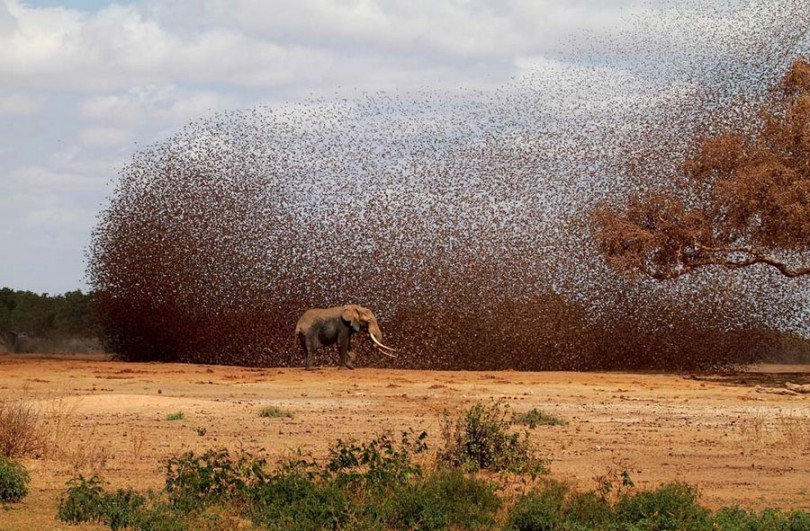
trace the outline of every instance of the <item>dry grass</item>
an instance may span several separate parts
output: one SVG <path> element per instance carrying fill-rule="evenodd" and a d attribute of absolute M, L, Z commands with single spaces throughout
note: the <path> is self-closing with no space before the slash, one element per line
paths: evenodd
<path fill-rule="evenodd" d="M 740 436 L 741 445 L 746 448 L 766 446 L 789 449 L 803 454 L 810 451 L 810 415 L 803 411 L 780 411 L 773 415 L 767 415 L 763 413 L 759 413 L 739 423 L 737 428 Z"/>
<path fill-rule="evenodd" d="M 43 437 L 42 424 L 39 411 L 28 403 L 21 400 L 0 401 L 0 454 L 9 457 L 21 457 L 39 454 L 45 446 Z"/>

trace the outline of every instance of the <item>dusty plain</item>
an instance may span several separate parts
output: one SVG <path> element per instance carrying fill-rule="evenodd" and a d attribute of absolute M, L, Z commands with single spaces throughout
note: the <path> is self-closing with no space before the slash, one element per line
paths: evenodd
<path fill-rule="evenodd" d="M 69 479 L 77 474 L 99 473 L 111 488 L 131 486 L 139 490 L 162 487 L 165 459 L 188 450 L 201 451 L 214 448 L 251 451 L 274 461 L 298 448 L 319 458 L 326 454 L 329 444 L 338 438 L 366 440 L 385 431 L 425 430 L 432 450 L 441 444 L 440 420 L 445 409 L 453 412 L 479 401 L 501 400 L 517 413 L 535 408 L 568 421 L 566 426 L 541 426 L 529 431 L 533 443 L 550 461 L 551 477 L 572 481 L 585 490 L 596 487 L 595 477 L 628 472 L 639 489 L 678 479 L 699 486 L 702 502 L 711 508 L 735 504 L 754 509 L 769 507 L 810 510 L 810 394 L 784 394 L 783 383 L 810 384 L 810 366 L 759 366 L 733 376 L 696 374 L 532 372 L 446 372 L 406 370 L 324 368 L 312 371 L 294 368 L 249 368 L 200 365 L 115 362 L 101 356 L 0 355 L 0 400 L 23 400 L 40 411 L 50 443 L 38 456 L 21 459 L 31 473 L 31 494 L 21 503 L 0 506 L 0 529 L 95 529 L 61 524 L 55 520 L 58 499 Z M 293 413 L 293 418 L 259 418 L 259 411 L 270 404 Z M 167 420 L 167 415 L 182 412 L 181 420 Z"/>

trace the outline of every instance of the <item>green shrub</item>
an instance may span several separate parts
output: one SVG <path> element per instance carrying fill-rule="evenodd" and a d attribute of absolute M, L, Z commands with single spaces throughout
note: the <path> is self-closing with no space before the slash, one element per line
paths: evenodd
<path fill-rule="evenodd" d="M 23 499 L 28 493 L 28 484 L 30 481 L 30 477 L 23 465 L 9 458 L 0 455 L 0 503 L 11 502 L 17 502 Z"/>
<path fill-rule="evenodd" d="M 605 499 L 594 492 L 572 492 L 567 499 L 565 509 L 565 518 L 572 529 L 607 529 L 614 519 L 612 507 Z"/>
<path fill-rule="evenodd" d="M 548 498 L 537 492 L 531 492 L 519 499 L 510 513 L 504 529 L 511 531 L 543 531 L 560 529 L 562 522 L 558 505 Z"/>
<path fill-rule="evenodd" d="M 538 426 L 547 425 L 551 426 L 558 425 L 567 425 L 567 421 L 564 420 L 549 414 L 544 413 L 537 409 L 535 408 L 523 413 L 516 413 L 513 417 L 513 423 L 529 426 L 528 428 L 533 429 Z"/>
<path fill-rule="evenodd" d="M 68 489 L 65 495 L 61 498 L 57 512 L 57 517 L 60 521 L 68 523 L 88 523 L 104 521 L 104 501 L 105 495 L 101 480 L 96 474 L 89 478 L 79 475 L 79 477 L 71 479 L 68 483 Z"/>
<path fill-rule="evenodd" d="M 333 483 L 325 482 L 318 483 L 311 475 L 293 471 L 270 478 L 267 482 L 252 489 L 251 516 L 254 523 L 270 530 L 315 530 L 340 528 L 349 520 L 350 506 L 343 490 Z"/>
<path fill-rule="evenodd" d="M 513 422 L 507 419 L 508 406 L 494 401 L 489 407 L 479 402 L 467 410 L 458 418 L 453 421 L 446 412 L 442 425 L 442 433 L 445 445 L 436 458 L 443 463 L 470 471 L 483 470 L 506 471 L 535 476 L 547 471 L 542 461 L 535 456 L 528 440 L 528 432 L 518 433 L 509 433 Z"/>
<path fill-rule="evenodd" d="M 145 497 L 129 488 L 130 489 L 119 489 L 113 494 L 105 494 L 103 500 L 103 522 L 110 526 L 113 531 L 132 526 L 136 521 L 139 510 L 145 504 Z"/>
<path fill-rule="evenodd" d="M 135 516 L 133 527 L 141 531 L 186 531 L 192 529 L 187 517 L 187 515 L 178 514 L 170 504 L 162 503 L 155 500 L 147 507 L 143 507 Z"/>
<path fill-rule="evenodd" d="M 188 511 L 199 510 L 207 502 L 224 502 L 243 495 L 248 488 L 264 481 L 266 474 L 264 470 L 267 462 L 245 453 L 235 460 L 226 449 L 211 450 L 198 457 L 192 451 L 177 457 L 170 458 L 167 463 L 165 488 L 171 502 L 179 508 Z"/>
<path fill-rule="evenodd" d="M 575 492 L 568 484 L 552 480 L 546 480 L 542 487 L 532 491 L 519 499 L 508 515 L 505 529 L 517 531 L 563 529 L 567 531 L 583 531 L 597 529 L 610 529 L 614 521 L 613 509 L 607 500 L 595 492 Z"/>
<path fill-rule="evenodd" d="M 615 512 L 618 523 L 633 525 L 633 530 L 657 530 L 676 529 L 680 530 L 705 529 L 709 527 L 709 510 L 700 506 L 697 501 L 697 492 L 695 488 L 683 483 L 672 483 L 662 485 L 655 490 L 639 492 L 631 495 L 622 496 L 615 505 Z"/>
<path fill-rule="evenodd" d="M 169 421 L 172 421 L 181 420 L 184 418 L 184 414 L 181 410 L 177 412 L 171 413 L 166 415 L 165 419 Z"/>
<path fill-rule="evenodd" d="M 293 418 L 293 413 L 289 411 L 280 408 L 276 406 L 267 406 L 260 409 L 259 416 L 263 418 Z"/>
<path fill-rule="evenodd" d="M 384 528 L 395 529 L 409 529 L 434 530 L 451 528 L 468 529 L 491 528 L 494 523 L 494 516 L 501 504 L 491 483 L 481 479 L 467 476 L 459 470 L 438 470 L 423 481 L 397 489 L 388 501 L 388 505 L 383 514 L 376 516 L 384 519 Z"/>
<path fill-rule="evenodd" d="M 400 442 L 396 442 L 387 435 L 383 434 L 367 443 L 345 442 L 339 439 L 329 450 L 329 460 L 323 468 L 323 477 L 341 486 L 352 485 L 358 488 L 382 489 L 404 483 L 415 477 L 421 477 L 423 471 L 419 465 L 412 462 L 412 455 L 421 453 L 427 450 L 426 439 L 427 433 L 423 432 L 412 440 L 412 432 L 402 432 Z"/>
<path fill-rule="evenodd" d="M 735 506 L 731 507 L 721 508 L 711 519 L 714 529 L 721 529 L 725 531 L 805 531 L 810 530 L 810 513 L 801 511 L 785 512 L 772 509 L 765 509 L 759 515 L 755 512 L 745 510 Z"/>

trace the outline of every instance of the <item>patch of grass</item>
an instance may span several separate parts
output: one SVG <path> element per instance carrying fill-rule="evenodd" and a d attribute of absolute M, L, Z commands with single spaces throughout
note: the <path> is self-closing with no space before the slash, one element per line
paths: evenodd
<path fill-rule="evenodd" d="M 182 420 L 184 418 L 184 414 L 181 410 L 177 412 L 171 413 L 166 415 L 165 420 L 170 421 Z"/>
<path fill-rule="evenodd" d="M 259 412 L 259 416 L 262 418 L 293 418 L 294 416 L 292 412 L 282 409 L 276 406 L 264 406 Z"/>
<path fill-rule="evenodd" d="M 526 425 L 529 429 L 533 429 L 539 426 L 555 426 L 559 425 L 563 426 L 569 424 L 564 420 L 549 414 L 544 413 L 534 407 L 533 409 L 523 413 L 515 413 L 513 416 L 513 423 L 517 424 Z"/>
<path fill-rule="evenodd" d="M 196 432 L 198 436 L 205 436 L 207 432 L 207 429 L 204 427 L 198 427 L 196 428 L 195 429 L 195 433 Z"/>
<path fill-rule="evenodd" d="M 15 502 L 21 501 L 28 493 L 28 484 L 30 481 L 30 476 L 23 465 L 7 457 L 0 455 L 0 503 Z"/>
<path fill-rule="evenodd" d="M 0 455 L 8 457 L 19 457 L 34 454 L 44 449 L 40 418 L 39 412 L 31 406 L 20 400 L 0 402 Z"/>
<path fill-rule="evenodd" d="M 513 421 L 508 412 L 509 406 L 498 401 L 486 406 L 479 402 L 465 411 L 457 418 L 453 420 L 446 412 L 442 424 L 442 433 L 444 444 L 437 457 L 444 464 L 470 471 L 484 470 L 505 471 L 520 474 L 527 474 L 533 477 L 547 472 L 544 462 L 536 456 L 528 440 L 528 432 L 512 432 Z"/>

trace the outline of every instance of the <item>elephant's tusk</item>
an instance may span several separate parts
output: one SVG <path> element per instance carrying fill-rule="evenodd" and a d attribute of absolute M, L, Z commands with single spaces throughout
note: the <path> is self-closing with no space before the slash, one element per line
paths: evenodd
<path fill-rule="evenodd" d="M 396 359 L 398 357 L 385 351 L 380 348 L 377 348 L 377 351 L 382 354 L 389 357 Z"/>
<path fill-rule="evenodd" d="M 370 333 L 369 335 L 372 340 L 378 347 L 390 350 L 395 352 L 397 350 L 395 349 L 387 346 L 383 344 L 375 338 L 373 334 Z"/>

